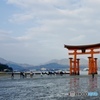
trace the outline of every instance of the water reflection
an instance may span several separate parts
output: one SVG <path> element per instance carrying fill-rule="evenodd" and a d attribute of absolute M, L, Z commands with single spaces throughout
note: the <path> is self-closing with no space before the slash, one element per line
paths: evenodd
<path fill-rule="evenodd" d="M 80 78 L 74 77 L 75 78 L 70 78 L 70 91 L 74 91 L 78 92 L 78 91 L 80 87 Z"/>
<path fill-rule="evenodd" d="M 70 87 L 69 85 L 69 91 L 82 92 L 84 92 L 89 91 L 87 92 L 92 91 L 97 91 L 98 85 L 97 80 L 98 82 L 97 78 L 99 77 L 93 77 L 95 78 L 89 77 L 85 77 L 81 78 L 77 77 L 72 77 L 74 78 L 70 78 L 70 85 L 69 83 Z"/>
<path fill-rule="evenodd" d="M 89 85 L 88 83 L 89 86 L 88 91 L 97 91 L 98 86 L 97 83 L 97 77 L 91 78 L 90 76 L 89 81 Z"/>

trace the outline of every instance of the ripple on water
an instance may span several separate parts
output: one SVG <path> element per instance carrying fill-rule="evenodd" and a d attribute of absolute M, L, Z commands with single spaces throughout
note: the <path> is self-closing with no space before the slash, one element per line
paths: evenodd
<path fill-rule="evenodd" d="M 33 79 L 15 79 L 13 80 L 9 79 L 1 80 L 0 83 L 0 90 L 3 90 L 1 91 L 0 92 L 0 100 L 100 100 L 100 86 L 99 88 L 100 83 L 100 79 L 99 77 L 95 77 L 94 81 L 91 77 L 59 77 L 55 76 L 50 77 L 50 76 L 47 78 L 40 78 L 36 79 L 32 78 Z M 68 94 L 70 93 L 70 91 L 80 92 L 93 91 L 97 91 L 99 95 L 97 97 L 81 96 L 70 97 Z"/>

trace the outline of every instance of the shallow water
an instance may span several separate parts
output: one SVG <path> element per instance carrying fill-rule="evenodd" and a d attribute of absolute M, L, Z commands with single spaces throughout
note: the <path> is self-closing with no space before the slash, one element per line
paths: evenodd
<path fill-rule="evenodd" d="M 0 100 L 91 100 L 100 100 L 100 77 L 95 76 L 95 77 L 93 80 L 91 76 L 82 76 L 84 77 L 72 76 L 67 75 L 61 76 L 54 76 L 42 75 L 44 76 L 37 75 L 32 78 L 28 77 L 29 78 L 23 78 L 25 79 L 18 77 L 20 76 L 15 76 L 14 79 L 9 78 L 11 77 L 6 77 L 0 78 Z M 88 92 L 97 92 L 98 94 L 98 96 L 89 96 L 83 94 Z M 71 92 L 74 91 L 76 93 L 81 93 L 81 95 L 70 96 L 69 93 Z"/>

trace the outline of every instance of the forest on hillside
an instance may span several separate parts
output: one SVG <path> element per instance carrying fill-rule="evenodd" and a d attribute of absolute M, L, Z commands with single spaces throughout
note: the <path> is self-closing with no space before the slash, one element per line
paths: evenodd
<path fill-rule="evenodd" d="M 0 71 L 10 72 L 14 70 L 13 69 L 7 65 L 5 64 L 1 64 L 0 62 Z"/>

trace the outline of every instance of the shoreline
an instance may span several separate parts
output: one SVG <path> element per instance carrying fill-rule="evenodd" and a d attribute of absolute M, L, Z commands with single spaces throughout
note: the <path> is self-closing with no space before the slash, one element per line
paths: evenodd
<path fill-rule="evenodd" d="M 28 75 L 23 77 L 24 76 L 20 76 L 20 73 L 14 73 L 14 74 L 13 78 L 11 75 L 11 71 L 10 73 L 6 72 L 0 72 L 0 77 L 1 81 L 3 79 L 23 79 L 21 78 L 26 79 L 42 79 L 49 78 L 47 79 L 56 78 L 54 79 L 58 78 L 56 79 L 61 78 L 92 78 L 92 75 L 71 75 L 67 74 L 59 75 L 60 74 L 56 75 L 52 75 L 42 74 L 43 75 L 39 74 L 34 74 L 31 78 L 30 73 L 26 74 Z M 94 75 L 94 78 L 100 77 L 100 74 L 96 75 Z"/>

